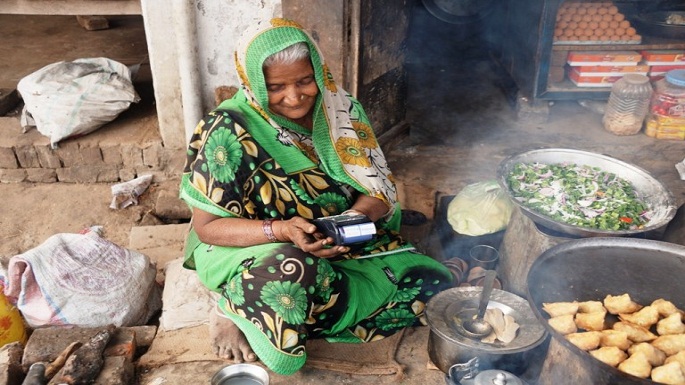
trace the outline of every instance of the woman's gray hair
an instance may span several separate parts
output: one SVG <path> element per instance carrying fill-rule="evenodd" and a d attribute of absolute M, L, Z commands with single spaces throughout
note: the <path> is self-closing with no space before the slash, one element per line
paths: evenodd
<path fill-rule="evenodd" d="M 307 44 L 303 42 L 299 42 L 288 47 L 267 57 L 263 63 L 263 67 L 268 67 L 274 64 L 291 64 L 295 62 L 304 58 L 309 58 L 310 52 L 309 48 Z"/>

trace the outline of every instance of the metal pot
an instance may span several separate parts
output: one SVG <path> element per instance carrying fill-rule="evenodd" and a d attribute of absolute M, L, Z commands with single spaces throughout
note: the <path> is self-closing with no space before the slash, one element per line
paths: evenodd
<path fill-rule="evenodd" d="M 482 287 L 457 287 L 441 292 L 429 301 L 426 311 L 426 316 L 430 329 L 428 349 L 430 359 L 440 370 L 458 377 L 455 370 L 467 376 L 476 374 L 479 370 L 496 369 L 505 370 L 519 376 L 529 368 L 532 355 L 539 354 L 534 350 L 546 339 L 547 334 L 543 326 L 535 317 L 525 299 L 503 290 L 493 289 L 488 308 L 498 308 L 513 317 L 520 326 L 515 339 L 509 344 L 496 343 L 491 344 L 467 337 L 459 332 L 458 324 L 455 320 L 455 316 L 464 309 L 477 309 Z"/>
<path fill-rule="evenodd" d="M 663 298 L 672 302 L 681 309 L 685 308 L 685 282 L 682 278 L 685 274 L 685 247 L 665 242 L 641 239 L 608 237 L 572 240 L 549 249 L 540 255 L 532 265 L 528 274 L 528 300 L 536 317 L 541 321 L 551 336 L 548 354 L 543 363 L 538 385 L 557 385 L 573 378 L 573 383 L 599 385 L 618 384 L 637 385 L 654 384 L 654 382 L 629 375 L 596 359 L 589 354 L 567 341 L 565 337 L 550 327 L 542 309 L 542 303 L 549 302 L 603 300 L 608 294 L 617 295 L 628 293 L 636 303 L 649 304 L 656 299 Z"/>

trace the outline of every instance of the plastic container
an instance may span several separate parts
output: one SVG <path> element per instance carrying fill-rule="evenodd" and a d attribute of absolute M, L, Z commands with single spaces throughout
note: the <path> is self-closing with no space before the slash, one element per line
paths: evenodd
<path fill-rule="evenodd" d="M 685 70 L 679 69 L 667 72 L 664 78 L 655 83 L 655 90 L 650 105 L 650 111 L 645 132 L 649 136 L 660 139 L 685 140 Z"/>
<path fill-rule="evenodd" d="M 25 345 L 27 339 L 27 335 L 23 317 L 19 311 L 6 297 L 3 292 L 3 287 L 0 283 L 0 347 L 10 343 L 18 341 Z"/>
<path fill-rule="evenodd" d="M 616 135 L 632 135 L 637 134 L 641 130 L 646 117 L 649 111 L 650 101 L 653 93 L 653 89 L 648 77 L 640 74 L 630 73 L 625 75 L 613 84 L 609 99 L 603 119 L 604 128 Z"/>

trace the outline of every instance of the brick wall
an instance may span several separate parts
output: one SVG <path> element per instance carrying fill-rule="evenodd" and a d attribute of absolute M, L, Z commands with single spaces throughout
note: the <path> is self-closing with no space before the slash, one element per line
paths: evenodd
<path fill-rule="evenodd" d="M 70 183 L 106 183 L 128 181 L 144 174 L 152 174 L 156 181 L 178 178 L 182 161 L 178 155 L 165 149 L 160 141 L 149 142 L 144 145 L 125 143 L 108 143 L 104 144 L 80 143 L 75 140 L 61 143 L 57 149 L 52 149 L 48 143 L 29 143 L 0 144 L 0 183 L 36 182 L 41 183 L 65 182 Z"/>

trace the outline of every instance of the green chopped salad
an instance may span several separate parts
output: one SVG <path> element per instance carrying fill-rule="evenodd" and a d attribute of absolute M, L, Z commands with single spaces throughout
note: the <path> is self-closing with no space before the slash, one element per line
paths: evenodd
<path fill-rule="evenodd" d="M 516 163 L 506 179 L 514 198 L 524 206 L 530 209 L 560 222 L 581 227 L 605 230 L 633 230 L 643 228 L 652 215 L 651 209 L 640 197 L 632 184 L 612 173 L 604 171 L 597 167 L 568 163 L 546 164 L 536 163 Z"/>

